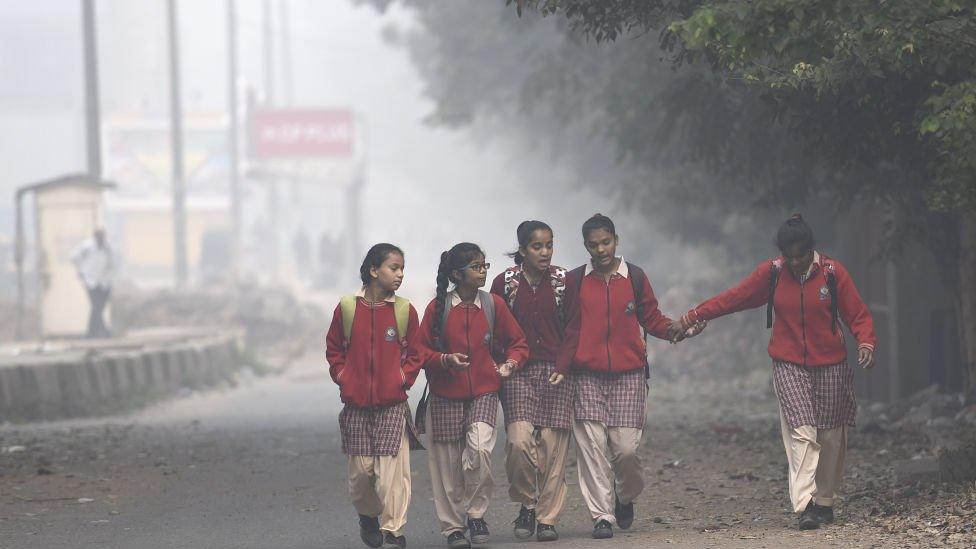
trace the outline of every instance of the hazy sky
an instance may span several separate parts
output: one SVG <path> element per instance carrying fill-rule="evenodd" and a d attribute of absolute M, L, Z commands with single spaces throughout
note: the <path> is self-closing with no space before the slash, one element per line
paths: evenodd
<path fill-rule="evenodd" d="M 577 229 L 584 218 L 597 211 L 613 215 L 610 198 L 574 190 L 548 198 L 526 191 L 531 171 L 512 164 L 500 146 L 478 144 L 465 133 L 427 127 L 421 120 L 432 109 L 405 52 L 382 41 L 384 26 L 411 26 L 410 13 L 395 7 L 385 14 L 341 0 L 289 0 L 294 106 L 350 106 L 365 118 L 368 141 L 367 185 L 363 194 L 364 244 L 386 240 L 401 244 L 408 253 L 408 277 L 418 278 L 407 289 L 425 297 L 432 287 L 438 254 L 457 241 L 471 240 L 484 245 L 498 273 L 504 260 L 501 254 L 513 248 L 515 227 L 524 218 L 550 220 L 557 232 L 557 262 L 574 266 L 585 259 Z M 15 185 L 84 169 L 82 67 L 79 0 L 7 0 L 0 28 L 0 77 L 17 85 L 0 90 L 0 231 L 10 233 L 9 202 Z M 166 120 L 169 106 L 164 0 L 96 0 L 98 11 L 100 78 L 103 115 L 107 118 L 121 114 Z M 224 0 L 179 1 L 184 109 L 188 117 L 198 113 L 220 114 L 226 110 L 226 25 Z M 346 209 L 341 189 L 312 189 L 318 200 L 311 200 L 308 191 L 283 199 L 284 217 L 292 224 L 323 224 L 338 232 L 345 224 Z M 244 85 L 262 88 L 262 1 L 238 0 L 241 77 Z M 279 56 L 274 95 L 281 104 L 286 98 Z M 557 165 L 544 166 L 548 178 L 557 182 L 570 176 Z M 282 52 L 281 26 L 276 22 L 275 51 Z M 263 201 L 263 189 L 248 187 L 253 201 Z M 273 17 L 280 22 L 281 2 L 274 1 Z M 633 255 L 641 240 L 635 236 L 628 241 Z"/>

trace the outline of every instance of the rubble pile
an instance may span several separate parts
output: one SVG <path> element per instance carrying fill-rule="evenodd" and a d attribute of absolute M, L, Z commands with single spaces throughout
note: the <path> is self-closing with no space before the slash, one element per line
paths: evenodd
<path fill-rule="evenodd" d="M 321 344 L 324 316 L 319 309 L 300 302 L 286 289 L 242 285 L 234 287 L 184 290 L 160 290 L 150 293 L 131 291 L 118 291 L 113 300 L 113 327 L 119 334 L 131 329 L 163 326 L 244 327 L 246 347 L 265 359 L 275 362 L 287 362 L 303 353 L 309 346 Z"/>

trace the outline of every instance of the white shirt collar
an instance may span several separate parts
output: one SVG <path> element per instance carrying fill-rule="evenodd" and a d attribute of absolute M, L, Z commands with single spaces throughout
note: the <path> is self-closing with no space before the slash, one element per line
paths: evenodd
<path fill-rule="evenodd" d="M 362 286 L 354 295 L 355 297 L 360 298 L 365 298 L 365 286 Z M 391 294 L 391 295 L 383 301 L 390 302 L 395 302 L 395 294 Z"/>
<path fill-rule="evenodd" d="M 450 299 L 451 297 L 451 307 L 454 307 L 463 302 L 456 290 L 451 292 Z M 474 301 L 472 304 L 477 308 L 482 308 L 481 299 L 481 291 L 479 291 L 476 296 Z"/>
<path fill-rule="evenodd" d="M 817 266 L 819 269 L 821 256 L 818 251 L 814 251 L 813 261 L 812 262 L 804 276 L 804 279 L 808 279 L 813 272 L 814 266 Z"/>
<path fill-rule="evenodd" d="M 620 262 L 618 267 L 616 273 L 625 278 L 628 278 L 629 274 L 629 269 L 628 269 L 626 260 L 621 256 L 616 257 L 620 260 Z M 584 276 L 589 275 L 594 269 L 591 261 L 586 263 L 585 268 Z"/>

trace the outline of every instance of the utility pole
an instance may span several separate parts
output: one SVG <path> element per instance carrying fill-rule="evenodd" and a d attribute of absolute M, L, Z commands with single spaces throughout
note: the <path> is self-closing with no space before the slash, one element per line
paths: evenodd
<path fill-rule="evenodd" d="M 171 151 L 172 173 L 172 210 L 174 237 L 175 282 L 177 287 L 185 287 L 188 276 L 186 236 L 185 189 L 183 158 L 182 113 L 180 87 L 180 73 L 177 11 L 176 0 L 167 0 L 170 84 L 171 88 Z"/>
<path fill-rule="evenodd" d="M 238 81 L 237 19 L 236 8 L 236 0 L 227 0 L 228 66 L 228 106 L 229 114 L 228 137 L 229 175 L 232 220 L 231 257 L 232 267 L 235 278 L 240 275 L 241 269 L 242 247 L 242 220 L 239 169 L 239 114 L 237 85 Z"/>
<path fill-rule="evenodd" d="M 83 44 L 85 76 L 86 136 L 87 171 L 92 180 L 100 180 L 102 175 L 101 159 L 100 126 L 100 108 L 97 55 L 97 39 L 96 18 L 94 0 L 82 0 L 83 32 Z"/>
<path fill-rule="evenodd" d="M 282 60 L 283 100 L 284 104 L 290 107 L 294 106 L 294 89 L 293 66 L 291 36 L 291 26 L 289 4 L 289 0 L 279 0 L 279 12 L 280 26 L 282 31 L 281 38 Z"/>
<path fill-rule="evenodd" d="M 270 0 L 263 0 L 263 40 L 264 108 L 271 108 L 275 103 L 275 88 L 274 51 L 272 27 L 272 12 Z M 268 175 L 266 182 L 269 194 L 268 198 L 270 243 L 270 255 L 269 260 L 272 277 L 277 282 L 279 274 L 279 228 L 278 195 L 278 183 L 274 173 Z"/>

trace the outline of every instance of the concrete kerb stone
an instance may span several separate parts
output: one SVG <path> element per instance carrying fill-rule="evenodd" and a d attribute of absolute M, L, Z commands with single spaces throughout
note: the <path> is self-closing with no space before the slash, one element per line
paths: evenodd
<path fill-rule="evenodd" d="M 238 329 L 173 337 L 169 343 L 155 338 L 144 345 L 133 345 L 120 342 L 115 347 L 103 350 L 93 347 L 44 356 L 29 356 L 12 364 L 0 365 L 0 420 L 26 421 L 107 413 L 145 403 L 157 397 L 172 394 L 182 387 L 200 388 L 215 385 L 230 377 L 240 364 L 242 334 Z"/>

